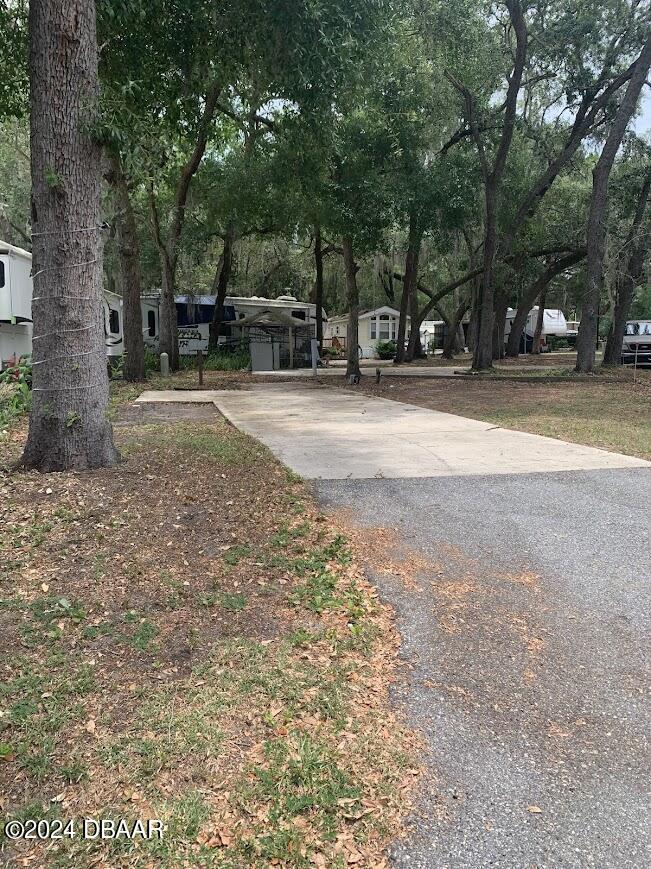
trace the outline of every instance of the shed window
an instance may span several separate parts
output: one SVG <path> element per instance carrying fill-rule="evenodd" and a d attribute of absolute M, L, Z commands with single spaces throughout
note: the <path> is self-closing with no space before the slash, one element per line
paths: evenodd
<path fill-rule="evenodd" d="M 109 329 L 112 334 L 120 334 L 120 325 L 119 312 L 115 309 L 110 309 L 109 316 Z"/>
<path fill-rule="evenodd" d="M 301 319 L 301 320 L 305 321 L 306 317 L 306 314 L 304 310 L 297 310 L 291 312 L 292 316 L 297 319 Z"/>
<path fill-rule="evenodd" d="M 151 337 L 155 337 L 156 331 L 156 322 L 155 313 L 153 310 L 149 310 L 147 315 L 148 331 L 148 335 Z"/>
<path fill-rule="evenodd" d="M 0 259 L 0 288 L 3 288 L 5 285 L 5 266 L 4 261 Z"/>

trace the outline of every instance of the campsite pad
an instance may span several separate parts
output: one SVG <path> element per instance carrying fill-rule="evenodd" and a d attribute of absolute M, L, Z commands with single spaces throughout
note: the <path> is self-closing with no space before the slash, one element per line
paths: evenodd
<path fill-rule="evenodd" d="M 499 427 L 493 424 L 384 399 L 323 387 L 292 383 L 274 384 L 269 383 L 239 390 L 149 391 L 139 396 L 138 403 L 214 403 L 234 425 L 260 440 L 295 472 L 308 479 L 406 478 L 547 472 L 616 468 L 651 467 L 651 463 L 637 458 Z"/>
<path fill-rule="evenodd" d="M 505 429 L 484 422 L 342 390 L 295 384 L 269 384 L 235 392 L 205 392 L 199 400 L 216 404 L 231 421 L 266 444 L 295 471 L 313 479 L 317 499 L 338 517 L 343 533 L 352 538 L 384 600 L 393 605 L 406 665 L 394 690 L 410 721 L 425 737 L 431 774 L 425 778 L 420 808 L 409 835 L 392 846 L 393 865 L 413 868 L 498 866 L 643 866 L 648 815 L 644 794 L 648 778 L 645 739 L 649 722 L 641 696 L 648 679 L 648 482 L 651 463 L 623 455 Z M 162 401 L 186 400 L 178 392 Z M 156 401 L 150 392 L 141 401 Z"/>
<path fill-rule="evenodd" d="M 124 426 L 173 423 L 177 421 L 192 422 L 209 422 L 219 416 L 217 408 L 211 403 L 162 403 L 158 402 L 146 403 L 136 403 L 121 406 L 117 417 L 113 422 L 113 426 Z"/>

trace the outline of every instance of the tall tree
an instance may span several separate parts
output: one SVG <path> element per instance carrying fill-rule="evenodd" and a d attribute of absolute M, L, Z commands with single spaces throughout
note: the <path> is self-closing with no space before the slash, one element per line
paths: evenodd
<path fill-rule="evenodd" d="M 603 361 L 603 365 L 616 365 L 620 363 L 624 333 L 635 290 L 643 278 L 645 262 L 651 247 L 651 221 L 648 217 L 648 206 L 651 193 L 651 168 L 648 168 L 642 182 L 632 223 L 626 238 L 621 257 L 621 264 L 615 280 L 614 305 L 612 321 L 607 340 Z"/>
<path fill-rule="evenodd" d="M 610 173 L 627 127 L 635 111 L 641 90 L 651 66 L 651 37 L 649 37 L 640 54 L 622 100 L 610 128 L 600 156 L 593 172 L 593 188 L 586 233 L 587 261 L 586 288 L 583 300 L 581 318 L 577 340 L 577 356 L 576 371 L 582 373 L 592 372 L 594 368 L 597 337 L 597 321 L 603 278 L 606 235 L 606 219 L 608 211 L 608 190 Z"/>
<path fill-rule="evenodd" d="M 125 380 L 133 382 L 145 380 L 145 362 L 141 300 L 141 279 L 140 252 L 136 220 L 132 204 L 128 180 L 123 170 L 119 156 L 113 154 L 109 159 L 109 168 L 105 175 L 115 194 L 116 210 L 115 221 L 123 303 L 124 354 L 123 375 Z"/>
<path fill-rule="evenodd" d="M 187 202 L 191 183 L 199 168 L 207 146 L 221 88 L 220 82 L 214 80 L 209 86 L 205 95 L 193 146 L 187 160 L 182 163 L 174 189 L 171 218 L 167 232 L 162 224 L 153 181 L 149 185 L 152 224 L 154 237 L 161 259 L 162 288 L 160 308 L 160 351 L 168 354 L 172 369 L 177 370 L 179 362 L 178 339 L 175 299 L 177 269 L 181 247 L 181 238 L 186 219 Z"/>
<path fill-rule="evenodd" d="M 323 263 L 324 257 L 321 230 L 320 224 L 317 223 L 314 228 L 314 249 L 315 271 L 315 288 L 314 299 L 316 307 L 316 338 L 318 343 L 319 353 L 323 348 L 323 315 L 324 293 L 324 280 Z"/>
<path fill-rule="evenodd" d="M 504 114 L 497 148 L 492 161 L 488 155 L 480 132 L 475 97 L 465 85 L 449 73 L 448 78 L 464 99 L 466 121 L 478 151 L 484 182 L 484 225 L 483 272 L 478 309 L 479 319 L 476 343 L 473 355 L 473 370 L 484 370 L 492 367 L 493 350 L 494 298 L 493 270 L 498 241 L 498 216 L 501 186 L 515 127 L 518 99 L 526 61 L 528 33 L 521 3 L 517 0 L 505 0 L 513 36 L 513 65 L 509 76 L 504 108 Z"/>
<path fill-rule="evenodd" d="M 21 117 L 25 114 L 28 104 L 28 72 L 26 60 L 27 30 L 27 0 L 0 0 L 0 32 L 2 36 L 2 50 L 0 54 L 0 118 L 10 116 Z"/>
<path fill-rule="evenodd" d="M 360 377 L 360 369 L 358 349 L 359 345 L 359 292 L 357 282 L 357 273 L 359 269 L 353 249 L 353 239 L 346 234 L 342 240 L 343 254 L 346 279 L 348 315 L 347 340 L 347 357 L 346 378 Z"/>
<path fill-rule="evenodd" d="M 23 464 L 46 472 L 112 466 L 118 459 L 106 413 L 108 401 L 108 381 L 103 319 L 101 222 L 100 217 L 101 149 L 91 133 L 97 110 L 98 91 L 95 0 L 31 0 L 29 18 L 30 51 L 32 218 L 34 295 L 33 300 L 33 402 Z"/>

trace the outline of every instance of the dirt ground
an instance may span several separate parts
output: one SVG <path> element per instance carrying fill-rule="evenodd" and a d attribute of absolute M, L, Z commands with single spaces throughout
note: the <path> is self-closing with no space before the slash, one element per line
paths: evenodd
<path fill-rule="evenodd" d="M 353 547 L 315 507 L 306 488 L 262 447 L 230 426 L 211 408 L 135 406 L 130 401 L 139 390 L 125 385 L 113 390 L 114 432 L 124 461 L 116 468 L 83 474 L 0 473 L 0 820 L 108 818 L 163 819 L 163 840 L 83 841 L 78 837 L 38 842 L 0 840 L 0 864 L 42 867 L 205 866 L 384 867 L 384 845 L 398 833 L 416 775 L 414 739 L 392 712 L 387 698 L 399 646 L 390 611 L 381 605 L 359 569 Z M 23 423 L 3 443 L 3 461 L 17 458 L 26 435 Z M 241 379 L 227 375 L 235 389 Z"/>
<path fill-rule="evenodd" d="M 638 382 L 634 385 L 630 380 L 631 372 L 624 372 L 622 382 L 607 383 L 595 378 L 580 379 L 575 382 L 541 383 L 487 380 L 469 377 L 454 379 L 384 378 L 378 386 L 372 378 L 362 378 L 361 387 L 347 387 L 337 380 L 336 385 L 350 389 L 360 388 L 369 394 L 482 420 L 506 427 L 651 459 L 651 373 L 638 371 Z"/>

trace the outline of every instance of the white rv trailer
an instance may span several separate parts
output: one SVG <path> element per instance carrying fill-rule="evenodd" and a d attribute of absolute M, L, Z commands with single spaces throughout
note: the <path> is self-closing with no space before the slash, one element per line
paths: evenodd
<path fill-rule="evenodd" d="M 316 304 L 298 301 L 293 295 L 283 295 L 273 300 L 257 296 L 247 297 L 226 296 L 224 303 L 224 318 L 219 340 L 226 342 L 237 336 L 237 322 L 247 317 L 271 311 L 284 313 L 309 325 L 316 324 Z M 178 327 L 179 349 L 180 355 L 195 355 L 199 349 L 207 352 L 209 341 L 209 329 L 214 315 L 215 295 L 187 295 L 175 296 Z M 154 291 L 143 295 L 141 302 L 143 317 L 143 328 L 145 343 L 158 350 L 159 338 L 159 314 L 160 292 Z M 324 323 L 328 320 L 324 310 L 322 315 Z"/>
<path fill-rule="evenodd" d="M 31 355 L 32 349 L 32 315 L 31 306 L 33 291 L 33 283 L 31 274 L 32 256 L 29 252 L 0 240 L 0 370 L 7 365 L 14 364 L 20 357 Z M 120 357 L 123 352 L 123 331 L 122 298 L 116 294 L 105 291 L 103 301 L 103 312 L 107 357 Z"/>
<path fill-rule="evenodd" d="M 568 332 L 566 319 L 562 311 L 558 309 L 544 309 L 541 339 L 541 349 L 545 349 L 546 339 L 550 337 L 566 338 Z M 529 311 L 521 343 L 524 343 L 524 351 L 528 352 L 532 344 L 537 322 L 539 306 L 535 306 Z M 507 342 L 516 313 L 516 309 L 508 308 L 506 316 L 504 335 L 504 341 Z"/>
<path fill-rule="evenodd" d="M 3 361 L 14 360 L 31 353 L 32 339 L 32 325 L 31 302 L 32 295 L 31 264 L 31 253 L 5 242 L 0 241 L 0 371 L 3 367 Z"/>

